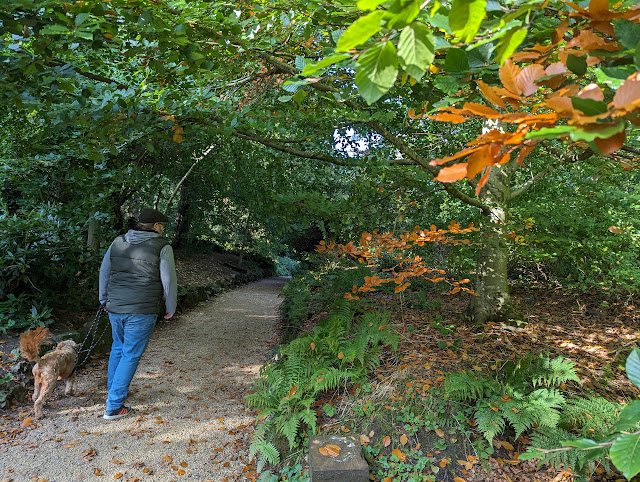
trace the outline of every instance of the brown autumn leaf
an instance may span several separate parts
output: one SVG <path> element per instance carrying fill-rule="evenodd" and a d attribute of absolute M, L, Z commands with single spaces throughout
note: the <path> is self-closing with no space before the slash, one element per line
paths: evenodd
<path fill-rule="evenodd" d="M 344 359 L 344 354 L 345 353 L 342 352 L 338 353 L 337 357 L 339 358 L 337 359 L 342 359 L 340 360 Z"/>
<path fill-rule="evenodd" d="M 443 430 L 439 429 L 434 429 L 435 432 L 439 437 L 444 439 L 445 434 L 444 434 Z"/>
<path fill-rule="evenodd" d="M 516 83 L 523 96 L 528 96 L 536 92 L 540 86 L 535 82 L 540 78 L 546 75 L 544 68 L 538 64 L 530 64 L 523 69 L 518 75 L 516 79 Z"/>
<path fill-rule="evenodd" d="M 365 434 L 361 434 L 359 439 L 362 446 L 363 445 L 367 445 L 369 442 L 370 444 L 370 438 Z"/>
<path fill-rule="evenodd" d="M 184 468 L 185 468 L 189 465 L 187 463 L 183 461 L 183 462 L 180 463 L 180 466 Z"/>
<path fill-rule="evenodd" d="M 622 131 L 606 139 L 595 138 L 595 142 L 598 148 L 604 156 L 609 156 L 619 150 L 623 145 L 626 139 L 626 131 L 622 129 Z"/>
<path fill-rule="evenodd" d="M 391 443 L 391 439 L 390 436 L 385 436 L 383 440 L 383 445 L 384 447 L 388 447 Z"/>
<path fill-rule="evenodd" d="M 163 456 L 162 459 L 163 460 L 167 462 L 167 463 L 171 463 L 173 460 L 174 459 L 170 456 Z"/>
<path fill-rule="evenodd" d="M 31 426 L 34 421 L 34 418 L 32 417 L 27 417 L 22 421 L 21 426 L 22 427 L 24 428 L 25 427 Z"/>
<path fill-rule="evenodd" d="M 621 85 L 614 96 L 613 101 L 615 107 L 630 110 L 640 107 L 640 72 L 636 72 L 628 77 Z"/>
<path fill-rule="evenodd" d="M 329 456 L 327 449 L 324 446 L 319 448 L 319 453 L 324 456 Z"/>
<path fill-rule="evenodd" d="M 408 436 L 407 438 L 406 434 L 402 434 L 400 438 L 400 442 L 402 446 L 406 445 L 408 441 Z"/>
<path fill-rule="evenodd" d="M 112 459 L 111 462 L 115 464 L 124 464 L 124 462 L 116 459 Z"/>
<path fill-rule="evenodd" d="M 341 448 L 340 446 L 333 444 L 329 444 L 325 446 L 325 447 L 329 455 L 329 456 L 336 457 L 340 454 Z"/>
<path fill-rule="evenodd" d="M 119 478 L 123 477 L 124 474 L 122 473 L 118 473 L 114 475 L 114 479 L 121 479 Z"/>
<path fill-rule="evenodd" d="M 456 477 L 452 480 L 455 482 L 466 482 L 465 479 L 464 479 L 460 477 Z"/>
<path fill-rule="evenodd" d="M 508 450 L 512 450 L 513 451 L 514 449 L 513 445 L 511 443 L 504 441 L 499 441 L 499 444 L 503 447 Z"/>
<path fill-rule="evenodd" d="M 99 476 L 101 476 L 105 474 L 99 469 L 98 468 L 94 468 L 94 475 Z"/>
<path fill-rule="evenodd" d="M 180 469 L 177 472 L 178 475 L 184 475 L 186 472 L 184 470 Z"/>

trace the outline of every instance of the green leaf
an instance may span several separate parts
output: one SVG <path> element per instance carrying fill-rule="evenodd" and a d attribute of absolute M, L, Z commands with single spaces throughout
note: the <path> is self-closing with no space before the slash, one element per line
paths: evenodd
<path fill-rule="evenodd" d="M 536 449 L 529 448 L 527 452 L 526 453 L 522 453 L 518 455 L 518 460 L 530 460 L 535 458 L 536 459 L 542 459 L 545 455 L 540 451 Z"/>
<path fill-rule="evenodd" d="M 90 13 L 82 12 L 77 15 L 75 19 L 75 25 L 78 26 L 82 24 L 85 20 L 91 16 L 91 14 Z"/>
<path fill-rule="evenodd" d="M 450 76 L 439 75 L 434 77 L 434 85 L 440 90 L 449 95 L 453 95 L 463 87 L 456 77 Z"/>
<path fill-rule="evenodd" d="M 49 24 L 42 29 L 40 30 L 40 34 L 67 34 L 69 33 L 69 29 L 65 26 L 57 24 Z"/>
<path fill-rule="evenodd" d="M 589 449 L 598 446 L 598 442 L 591 439 L 580 439 L 576 440 L 561 441 L 560 443 L 565 446 L 573 447 L 583 449 Z"/>
<path fill-rule="evenodd" d="M 604 113 L 608 111 L 607 103 L 603 101 L 598 101 L 591 99 L 585 99 L 575 96 L 571 97 L 573 107 L 579 110 L 588 116 L 592 116 Z"/>
<path fill-rule="evenodd" d="M 389 90 L 394 83 L 396 79 L 398 71 L 398 62 L 396 50 L 391 42 L 388 41 L 384 44 L 378 44 L 364 52 L 358 60 L 355 81 L 363 98 L 370 104 L 376 101 Z"/>
<path fill-rule="evenodd" d="M 640 400 L 635 400 L 624 408 L 620 414 L 615 424 L 613 425 L 612 430 L 617 431 L 628 430 L 637 427 L 640 422 Z"/>
<path fill-rule="evenodd" d="M 304 90 L 300 90 L 293 96 L 293 100 L 299 105 L 303 102 L 307 95 L 307 92 Z"/>
<path fill-rule="evenodd" d="M 505 60 L 511 56 L 526 38 L 528 31 L 526 27 L 521 29 L 514 29 L 512 30 L 500 40 L 498 49 L 497 51 L 496 60 L 498 64 L 503 64 Z"/>
<path fill-rule="evenodd" d="M 467 54 L 464 50 L 457 48 L 452 48 L 447 50 L 444 65 L 444 71 L 451 73 L 463 73 L 469 71 L 469 63 Z"/>
<path fill-rule="evenodd" d="M 348 51 L 365 42 L 382 29 L 381 20 L 385 15 L 385 11 L 377 10 L 369 14 L 356 20 L 338 39 L 336 50 L 340 52 Z"/>
<path fill-rule="evenodd" d="M 322 69 L 330 66 L 334 64 L 350 57 L 350 54 L 341 54 L 339 55 L 331 56 L 324 59 L 317 63 L 313 64 L 307 64 L 302 70 L 302 75 L 310 75 Z"/>
<path fill-rule="evenodd" d="M 614 465 L 622 472 L 625 477 L 629 480 L 640 472 L 640 435 L 632 434 L 624 434 L 616 439 L 610 449 L 610 457 Z"/>
<path fill-rule="evenodd" d="M 614 29 L 615 35 L 623 46 L 628 49 L 636 49 L 640 41 L 640 25 L 637 24 L 629 20 L 621 19 L 616 22 Z"/>
<path fill-rule="evenodd" d="M 356 4 L 359 9 L 363 11 L 368 11 L 376 9 L 379 5 L 383 3 L 386 0 L 358 0 L 357 4 Z"/>
<path fill-rule="evenodd" d="M 626 371 L 628 377 L 636 387 L 640 388 L 640 349 L 635 348 L 631 353 L 627 359 L 626 364 Z"/>
<path fill-rule="evenodd" d="M 576 141 L 581 140 L 589 142 L 593 141 L 598 138 L 606 139 L 618 133 L 624 129 L 624 120 L 612 125 L 603 125 L 601 129 L 597 130 L 586 130 L 577 126 L 558 126 L 550 128 L 544 128 L 534 132 L 530 133 L 525 137 L 528 139 L 554 139 L 569 136 L 571 140 Z"/>
<path fill-rule="evenodd" d="M 570 54 L 567 59 L 566 63 L 566 67 L 572 72 L 577 75 L 581 76 L 585 74 L 587 70 L 587 63 L 585 58 L 577 56 Z"/>
<path fill-rule="evenodd" d="M 410 76 L 418 80 L 423 76 L 427 68 L 433 61 L 435 54 L 435 46 L 434 39 L 429 30 L 423 23 L 414 23 L 404 28 L 400 35 L 398 46 L 398 54 L 401 66 Z"/>
<path fill-rule="evenodd" d="M 481 23 L 485 16 L 486 12 L 486 0 L 454 0 L 451 9 L 449 16 L 449 24 L 454 34 L 463 42 L 471 42 L 474 38 L 480 27 Z"/>
<path fill-rule="evenodd" d="M 386 28 L 393 29 L 401 29 L 413 22 L 420 12 L 421 0 L 397 0 L 388 10 L 385 16 L 386 24 Z"/>

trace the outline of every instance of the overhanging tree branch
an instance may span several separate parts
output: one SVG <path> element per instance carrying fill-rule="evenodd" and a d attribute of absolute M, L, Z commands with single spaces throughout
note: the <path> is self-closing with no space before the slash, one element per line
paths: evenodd
<path fill-rule="evenodd" d="M 566 152 L 554 146 L 549 145 L 549 143 L 543 143 L 546 150 L 556 158 L 552 165 L 542 170 L 518 188 L 513 190 L 510 197 L 510 200 L 514 200 L 525 193 L 539 181 L 554 171 L 562 165 L 569 164 L 585 160 L 591 157 L 595 154 L 590 148 L 580 152 Z"/>

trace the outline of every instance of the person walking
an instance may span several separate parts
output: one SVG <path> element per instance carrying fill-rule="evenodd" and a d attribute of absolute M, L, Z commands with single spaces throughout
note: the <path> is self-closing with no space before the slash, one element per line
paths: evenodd
<path fill-rule="evenodd" d="M 105 254 L 100 268 L 99 281 L 99 301 L 105 303 L 112 329 L 113 340 L 108 364 L 107 395 L 106 408 L 103 418 L 109 420 L 121 418 L 132 412 L 131 406 L 125 404 L 129 387 L 156 323 L 157 317 L 161 312 L 163 298 L 166 312 L 164 319 L 172 318 L 177 306 L 177 280 L 173 251 L 168 241 L 161 236 L 168 218 L 158 210 L 144 209 L 140 214 L 136 227 L 115 239 Z"/>

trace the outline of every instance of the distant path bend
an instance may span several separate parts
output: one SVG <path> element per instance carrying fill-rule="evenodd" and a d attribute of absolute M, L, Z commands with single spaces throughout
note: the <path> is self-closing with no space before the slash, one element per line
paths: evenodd
<path fill-rule="evenodd" d="M 77 396 L 63 396 L 64 383 L 59 382 L 50 404 L 46 406 L 44 419 L 27 424 L 33 404 L 23 404 L 20 413 L 0 420 L 0 480 L 65 482 L 87 480 L 157 481 L 194 480 L 228 481 L 247 480 L 248 444 L 255 416 L 245 408 L 243 397 L 250 391 L 271 348 L 278 343 L 279 295 L 286 278 L 268 278 L 225 293 L 169 321 L 159 321 L 131 385 L 128 401 L 135 409 L 132 415 L 116 421 L 102 420 L 106 392 L 106 360 L 92 365 L 78 373 Z"/>

